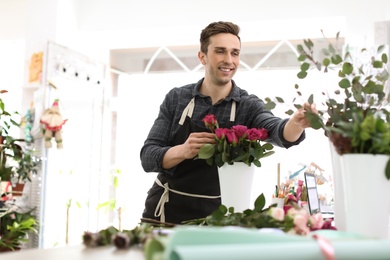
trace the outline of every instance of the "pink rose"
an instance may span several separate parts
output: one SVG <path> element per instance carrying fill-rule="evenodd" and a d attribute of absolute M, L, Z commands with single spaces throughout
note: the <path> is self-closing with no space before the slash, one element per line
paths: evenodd
<path fill-rule="evenodd" d="M 206 127 L 212 131 L 214 130 L 214 128 L 218 127 L 218 124 L 216 118 L 213 114 L 207 114 L 202 120 Z"/>
<path fill-rule="evenodd" d="M 259 130 L 255 128 L 251 128 L 246 131 L 247 137 L 250 141 L 255 141 L 259 139 L 260 138 L 260 134 L 261 134 Z"/>
<path fill-rule="evenodd" d="M 323 217 L 321 213 L 318 213 L 311 216 L 310 215 L 311 230 L 315 230 L 322 229 L 324 222 L 324 221 Z"/>
<path fill-rule="evenodd" d="M 294 216 L 294 221 L 295 229 L 298 235 L 299 234 L 305 235 L 309 233 L 310 231 L 309 227 L 308 226 L 308 217 L 307 213 L 306 215 L 300 214 L 298 214 Z"/>
<path fill-rule="evenodd" d="M 260 134 L 259 140 L 260 139 L 262 141 L 266 140 L 268 137 L 268 130 L 267 130 L 264 128 L 260 129 L 259 128 Z"/>
<path fill-rule="evenodd" d="M 284 219 L 285 214 L 283 209 L 281 208 L 273 207 L 269 209 L 269 214 L 275 219 L 279 221 L 283 221 Z"/>
<path fill-rule="evenodd" d="M 250 129 L 248 129 L 246 133 L 247 133 L 248 139 L 251 141 L 259 140 L 263 141 L 267 139 L 268 137 L 268 131 L 264 128 L 260 129 L 252 128 Z"/>
<path fill-rule="evenodd" d="M 221 140 L 225 137 L 226 133 L 227 130 L 228 132 L 228 129 L 224 128 L 218 128 L 214 130 L 216 131 L 215 132 L 217 139 Z"/>
<path fill-rule="evenodd" d="M 228 143 L 235 145 L 238 143 L 238 139 L 236 135 L 233 130 L 229 129 L 227 129 L 227 132 L 226 130 L 225 135 L 227 139 Z"/>
<path fill-rule="evenodd" d="M 236 135 L 239 139 L 244 137 L 246 133 L 247 129 L 247 127 L 242 125 L 236 125 L 231 128 L 234 130 L 234 131 Z"/>

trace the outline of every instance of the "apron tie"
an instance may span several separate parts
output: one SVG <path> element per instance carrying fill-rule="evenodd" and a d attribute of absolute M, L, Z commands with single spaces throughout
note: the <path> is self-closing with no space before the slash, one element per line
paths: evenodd
<path fill-rule="evenodd" d="M 192 98 L 190 102 L 187 105 L 182 114 L 181 118 L 179 122 L 180 125 L 184 125 L 183 124 L 187 115 L 191 118 L 192 116 L 195 104 L 195 98 L 196 97 Z"/>
<path fill-rule="evenodd" d="M 154 215 L 156 217 L 160 217 L 160 222 L 165 222 L 165 203 L 169 201 L 169 191 L 173 192 L 177 194 L 186 196 L 199 198 L 216 199 L 221 197 L 220 195 L 216 196 L 203 195 L 197 194 L 193 194 L 179 191 L 172 189 L 169 188 L 168 183 L 162 184 L 160 180 L 157 177 L 155 181 L 157 183 L 156 184 L 163 188 L 164 190 L 156 207 Z"/>

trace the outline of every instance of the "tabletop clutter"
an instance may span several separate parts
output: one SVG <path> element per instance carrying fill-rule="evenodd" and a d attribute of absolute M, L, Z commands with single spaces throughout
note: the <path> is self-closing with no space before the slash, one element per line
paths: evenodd
<path fill-rule="evenodd" d="M 309 214 L 311 213 L 309 207 L 307 189 L 303 173 L 307 173 L 311 174 L 315 177 L 316 185 L 315 183 L 316 193 L 318 190 L 318 202 L 323 212 L 333 212 L 333 184 L 331 176 L 325 176 L 323 169 L 312 161 L 310 164 L 306 165 L 301 163 L 299 164 L 300 168 L 292 173 L 290 171 L 288 176 L 285 176 L 283 181 L 280 180 L 280 164 L 278 164 L 278 175 L 277 182 L 274 193 L 272 195 L 272 204 L 276 204 L 276 206 L 282 208 L 286 205 L 304 209 Z"/>

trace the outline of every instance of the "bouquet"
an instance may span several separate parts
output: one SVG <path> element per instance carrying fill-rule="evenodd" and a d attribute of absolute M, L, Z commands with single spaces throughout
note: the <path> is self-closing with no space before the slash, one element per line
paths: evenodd
<path fill-rule="evenodd" d="M 258 167 L 261 167 L 260 159 L 274 154 L 272 143 L 260 143 L 268 138 L 268 132 L 265 128 L 260 129 L 256 128 L 248 128 L 242 125 L 236 125 L 230 128 L 219 128 L 216 118 L 213 114 L 208 114 L 202 120 L 207 128 L 213 133 L 215 133 L 215 144 L 206 144 L 201 147 L 198 153 L 197 159 L 205 159 L 210 166 L 215 163 L 218 167 L 222 167 L 226 163 L 230 165 L 234 164 L 234 162 L 242 162 L 250 166 L 252 163 Z"/>

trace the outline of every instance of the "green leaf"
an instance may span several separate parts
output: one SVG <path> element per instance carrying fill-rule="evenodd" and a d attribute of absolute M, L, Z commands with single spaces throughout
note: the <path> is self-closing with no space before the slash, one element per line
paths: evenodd
<path fill-rule="evenodd" d="M 301 62 L 305 60 L 306 59 L 306 55 L 302 54 L 298 57 L 298 61 L 302 61 Z"/>
<path fill-rule="evenodd" d="M 336 51 L 332 44 L 329 44 L 328 49 L 331 54 L 335 54 L 336 52 Z"/>
<path fill-rule="evenodd" d="M 387 163 L 385 171 L 385 175 L 388 180 L 390 180 L 390 158 Z"/>
<path fill-rule="evenodd" d="M 330 54 L 331 53 L 327 50 L 329 49 L 324 48 L 323 47 L 322 52 L 325 56 L 329 56 Z"/>
<path fill-rule="evenodd" d="M 311 94 L 308 99 L 308 103 L 311 104 L 313 104 L 314 97 L 313 94 Z"/>
<path fill-rule="evenodd" d="M 383 52 L 385 48 L 385 46 L 384 45 L 380 45 L 379 47 L 378 45 L 377 52 L 379 53 Z"/>
<path fill-rule="evenodd" d="M 342 61 L 342 59 L 340 55 L 334 55 L 336 56 L 332 56 L 331 60 L 333 64 L 337 65 L 341 63 Z"/>
<path fill-rule="evenodd" d="M 322 63 L 324 66 L 329 66 L 331 61 L 330 60 L 329 58 L 325 58 Z"/>
<path fill-rule="evenodd" d="M 347 75 L 350 75 L 353 71 L 353 65 L 351 63 L 347 62 L 345 62 L 342 67 L 342 72 Z"/>
<path fill-rule="evenodd" d="M 342 79 L 339 83 L 339 85 L 340 87 L 345 89 L 350 87 L 351 85 L 350 81 L 349 80 L 344 78 L 345 79 Z"/>
<path fill-rule="evenodd" d="M 303 63 L 302 63 L 300 67 L 301 69 L 301 71 L 306 71 L 310 68 L 310 64 L 306 62 L 305 62 Z"/>
<path fill-rule="evenodd" d="M 290 115 L 291 116 L 294 112 L 294 111 L 290 109 L 286 111 L 285 114 Z"/>
<path fill-rule="evenodd" d="M 198 158 L 202 159 L 206 159 L 211 158 L 214 154 L 215 150 L 215 146 L 212 144 L 204 144 L 199 150 L 198 154 Z"/>
<path fill-rule="evenodd" d="M 297 109 L 301 109 L 302 107 L 302 105 L 300 104 L 294 104 L 294 107 Z"/>
<path fill-rule="evenodd" d="M 254 203 L 254 211 L 258 212 L 262 211 L 265 205 L 265 201 L 266 202 L 264 194 L 262 192 L 262 194 L 258 196 Z"/>
<path fill-rule="evenodd" d="M 297 75 L 297 76 L 299 79 L 303 79 L 307 76 L 307 72 L 303 71 L 300 71 Z"/>
<path fill-rule="evenodd" d="M 381 57 L 383 63 L 387 64 L 388 60 L 388 57 L 386 53 L 383 53 Z"/>
<path fill-rule="evenodd" d="M 270 143 L 265 143 L 265 145 L 264 143 L 262 147 L 266 150 L 271 150 L 275 147 Z"/>
<path fill-rule="evenodd" d="M 265 104 L 264 103 L 264 108 L 268 110 L 271 110 L 275 108 L 276 107 L 276 103 L 274 102 L 269 102 Z"/>

